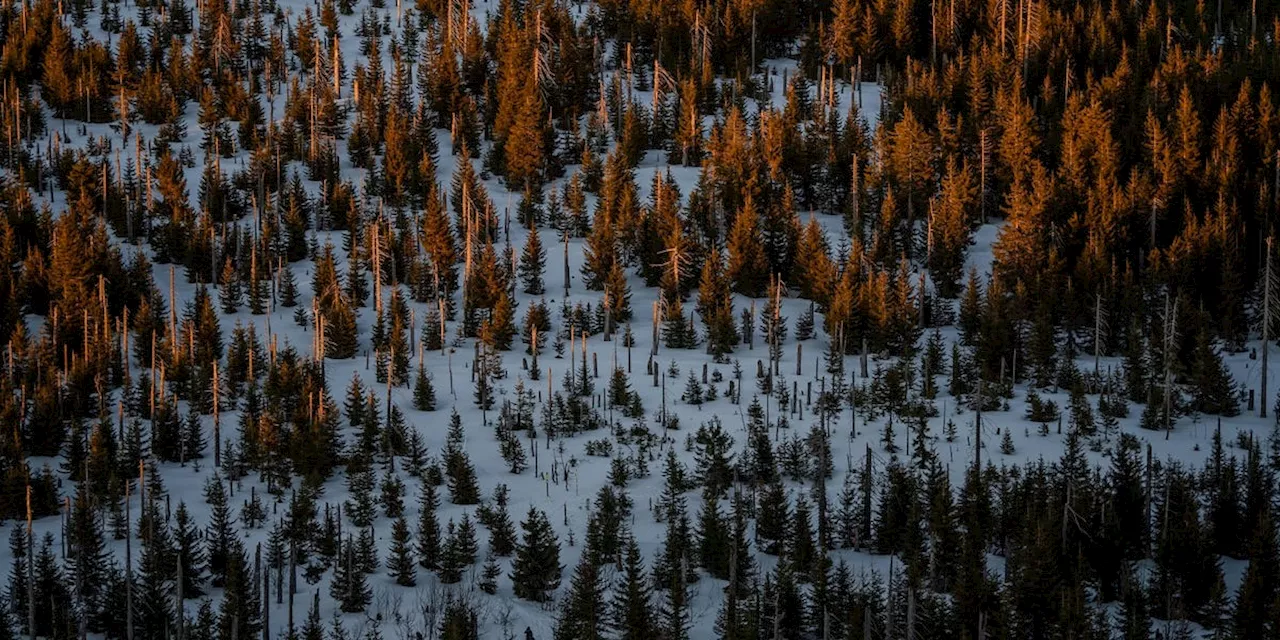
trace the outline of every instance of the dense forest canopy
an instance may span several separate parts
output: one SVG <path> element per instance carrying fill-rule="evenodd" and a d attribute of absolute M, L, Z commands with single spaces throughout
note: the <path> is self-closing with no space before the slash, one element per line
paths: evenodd
<path fill-rule="evenodd" d="M 1032 638 L 1280 638 L 1280 555 L 1275 517 L 1280 438 L 1266 370 L 1278 327 L 1274 234 L 1280 214 L 1280 2 L 999 0 L 319 0 L 18 0 L 0 5 L 0 449 L 0 514 L 11 530 L 0 637 L 232 640 L 518 637 L 569 640 Z"/>

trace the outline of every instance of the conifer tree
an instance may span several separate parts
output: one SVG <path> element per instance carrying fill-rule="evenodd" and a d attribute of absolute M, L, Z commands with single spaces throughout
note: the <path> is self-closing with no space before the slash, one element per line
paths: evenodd
<path fill-rule="evenodd" d="M 65 577 L 55 555 L 53 534 L 46 533 L 33 560 L 34 579 L 30 582 L 32 589 L 30 596 L 35 603 L 34 629 L 27 630 L 33 636 L 53 637 L 59 634 L 59 630 L 67 629 L 70 622 L 71 604 L 71 594 Z M 143 575 L 150 578 L 149 583 L 159 586 L 163 585 L 162 578 L 147 572 L 145 563 L 142 564 Z M 24 620 L 28 611 L 21 611 Z"/>
<path fill-rule="evenodd" d="M 412 539 L 407 522 L 403 516 L 395 520 L 392 530 L 392 543 L 387 563 L 390 574 L 400 586 L 413 587 L 416 583 L 416 575 L 417 571 L 412 549 Z"/>
<path fill-rule="evenodd" d="M 728 264 L 726 268 L 726 276 L 731 283 L 734 291 L 749 297 L 760 297 L 765 294 L 769 276 L 769 267 L 760 238 L 757 219 L 758 215 L 750 198 L 736 215 L 728 241 Z"/>
<path fill-rule="evenodd" d="M 185 598 L 195 598 L 203 595 L 203 583 L 205 555 L 202 546 L 201 533 L 193 521 L 184 503 L 180 502 L 175 512 L 174 537 L 174 549 L 178 559 L 182 578 L 182 593 Z"/>
<path fill-rule="evenodd" d="M 731 534 L 718 504 L 719 500 L 715 492 L 708 490 L 704 492 L 703 506 L 699 520 L 697 534 L 699 546 L 698 557 L 698 564 L 712 576 L 721 579 L 728 579 L 730 571 L 730 552 Z"/>
<path fill-rule="evenodd" d="M 606 305 L 610 323 L 628 322 L 632 317 L 632 310 L 630 305 L 631 291 L 624 271 L 621 264 L 615 261 L 609 268 L 603 284 L 604 294 L 607 300 Z M 613 327 L 606 328 L 611 332 Z"/>
<path fill-rule="evenodd" d="M 420 363 L 415 378 L 413 397 L 413 402 L 414 408 L 420 411 L 434 411 L 436 408 L 436 398 L 431 376 L 426 371 L 424 366 Z"/>
<path fill-rule="evenodd" d="M 662 334 L 665 346 L 674 349 L 689 349 L 696 345 L 697 338 L 696 333 L 685 314 L 683 310 L 683 303 L 679 294 L 673 294 L 665 297 L 662 306 Z"/>
<path fill-rule="evenodd" d="M 607 218 L 605 210 L 598 210 L 593 218 L 591 228 L 584 247 L 584 260 L 582 268 L 583 282 L 585 287 L 590 290 L 602 290 L 610 272 L 619 260 L 617 245 L 618 238 L 615 223 Z"/>
<path fill-rule="evenodd" d="M 729 293 L 729 281 L 724 277 L 722 259 L 718 250 L 713 249 L 703 264 L 700 282 L 696 309 L 705 326 L 708 352 L 714 357 L 720 358 L 731 352 L 739 339 L 733 313 L 732 300 Z"/>
<path fill-rule="evenodd" d="M 1231 375 L 1210 342 L 1207 331 L 1201 330 L 1196 340 L 1192 369 L 1195 385 L 1192 400 L 1192 407 L 1199 412 L 1231 417 L 1240 414 L 1236 390 Z"/>
<path fill-rule="evenodd" d="M 622 571 L 618 575 L 618 580 L 613 590 L 609 613 L 609 627 L 620 640 L 641 640 L 654 637 L 657 630 L 654 615 L 651 592 L 642 557 L 634 537 L 629 537 Z"/>
<path fill-rule="evenodd" d="M 335 564 L 334 573 L 330 586 L 330 597 L 337 601 L 342 612 L 353 613 L 364 611 L 371 601 L 372 596 L 363 571 L 357 557 L 356 543 L 349 536 Z"/>
<path fill-rule="evenodd" d="M 939 295 L 944 298 L 954 298 L 959 292 L 959 282 L 963 269 L 965 252 L 970 241 L 971 213 L 976 193 L 972 168 L 958 164 L 955 156 L 947 157 L 946 169 L 940 185 L 939 197 L 930 219 L 928 261 L 931 277 Z"/>
<path fill-rule="evenodd" d="M 398 475 L 394 473 L 388 468 L 381 483 L 381 501 L 384 514 L 390 518 L 400 518 L 404 511 L 403 497 L 406 489 L 403 482 Z"/>
<path fill-rule="evenodd" d="M 521 525 L 523 532 L 522 540 L 517 547 L 511 575 L 514 591 L 517 597 L 537 602 L 544 602 L 560 584 L 562 568 L 559 561 L 560 544 L 544 512 L 532 507 Z"/>
<path fill-rule="evenodd" d="M 691 625 L 691 617 L 688 600 L 688 588 L 683 579 L 680 579 L 680 571 L 673 575 L 673 581 L 664 592 L 665 597 L 661 606 L 661 621 L 659 625 L 662 637 L 674 640 L 688 640 L 688 632 Z"/>
<path fill-rule="evenodd" d="M 480 335 L 481 341 L 489 347 L 498 351 L 509 351 L 517 331 L 514 324 L 515 316 L 514 302 L 504 289 L 499 294 L 493 307 L 481 328 Z"/>
<path fill-rule="evenodd" d="M 474 563 L 477 550 L 477 546 L 475 530 L 469 515 L 465 513 L 455 528 L 450 521 L 449 531 L 443 553 L 442 567 L 440 573 L 442 581 L 460 581 L 462 571 L 468 568 Z M 450 578 L 445 578 L 448 573 Z"/>
<path fill-rule="evenodd" d="M 569 592 L 563 602 L 557 619 L 554 637 L 558 640 L 601 640 L 605 636 L 606 617 L 605 585 L 600 574 L 600 570 L 593 560 L 594 554 L 589 542 L 581 557 L 571 580 Z"/>
<path fill-rule="evenodd" d="M 253 637 L 261 632 L 262 621 L 261 616 L 262 608 L 259 596 L 259 588 L 240 540 L 236 538 L 228 558 L 227 579 L 220 605 L 218 623 L 221 634 L 228 637 L 233 634 L 239 637 Z"/>
<path fill-rule="evenodd" d="M 757 521 L 756 534 L 761 541 L 761 550 L 776 555 L 781 551 L 785 537 L 786 525 L 791 519 L 788 499 L 781 483 L 776 481 L 768 485 L 761 499 Z"/>
<path fill-rule="evenodd" d="M 496 506 L 493 510 L 493 514 L 486 524 L 490 530 L 489 550 L 492 555 L 505 557 L 510 555 L 516 550 L 516 532 L 510 518 L 505 497 L 499 500 L 495 500 Z"/>
<path fill-rule="evenodd" d="M 419 509 L 418 532 L 416 554 L 420 565 L 428 569 L 437 569 L 440 557 L 440 530 L 437 514 L 439 503 L 435 485 L 424 479 L 419 496 Z"/>
<path fill-rule="evenodd" d="M 542 245 L 538 229 L 536 225 L 529 227 L 529 234 L 526 240 L 519 264 L 519 274 L 524 293 L 532 295 L 541 295 L 545 290 L 543 279 L 546 262 L 546 252 Z"/>
<path fill-rule="evenodd" d="M 1233 630 L 1237 637 L 1266 637 L 1266 633 L 1274 632 L 1274 620 L 1280 606 L 1276 597 L 1280 590 L 1280 557 L 1277 553 L 1276 532 L 1270 513 L 1266 510 L 1256 526 L 1249 547 L 1250 560 L 1236 599 Z"/>
<path fill-rule="evenodd" d="M 503 148 L 506 161 L 505 175 L 508 185 L 515 188 L 539 187 L 544 179 L 545 161 L 544 125 L 546 121 L 539 83 L 536 78 L 531 82 L 521 83 L 520 95 L 507 98 L 519 101 L 518 114 L 507 133 Z"/>
<path fill-rule="evenodd" d="M 703 403 L 704 397 L 702 386 L 694 371 L 690 370 L 688 377 L 687 377 L 685 390 L 681 397 L 682 401 L 688 404 L 698 406 Z"/>
<path fill-rule="evenodd" d="M 208 566 L 211 577 L 211 584 L 215 587 L 221 587 L 226 584 L 229 559 L 232 552 L 233 542 L 236 538 L 234 530 L 235 520 L 227 504 L 227 498 L 221 478 L 216 475 L 205 486 L 205 498 L 210 507 L 210 520 L 205 532 L 206 549 Z"/>
<path fill-rule="evenodd" d="M 10 571 L 9 584 L 7 589 L 9 610 L 21 620 L 25 620 L 27 615 L 31 596 L 28 584 L 31 569 L 27 561 L 29 544 L 26 528 L 21 526 L 10 527 L 9 543 L 10 555 L 13 560 Z M 24 623 L 23 629 L 29 631 Z"/>
<path fill-rule="evenodd" d="M 233 267 L 229 257 L 225 262 L 220 278 L 219 298 L 222 312 L 226 314 L 235 314 L 242 303 L 242 293 L 240 287 L 239 276 Z"/>
<path fill-rule="evenodd" d="M 452 504 L 473 505 L 479 503 L 480 497 L 475 469 L 464 447 L 464 434 L 461 423 L 461 418 L 456 411 L 452 414 L 444 455 L 444 463 Z"/>
<path fill-rule="evenodd" d="M 171 588 L 170 579 L 173 553 L 167 525 L 162 520 L 156 503 L 152 502 L 145 509 L 143 518 L 139 520 L 140 537 L 142 551 L 137 571 L 134 575 L 135 607 L 134 620 L 135 628 L 145 636 L 163 636 L 174 624 L 174 613 L 170 606 L 169 595 Z M 232 580 L 227 584 L 233 592 L 237 586 Z"/>
<path fill-rule="evenodd" d="M 377 509 L 374 495 L 375 477 L 371 466 L 366 460 L 347 472 L 347 488 L 350 498 L 344 503 L 344 511 L 354 525 L 363 528 L 372 524 L 377 515 Z"/>

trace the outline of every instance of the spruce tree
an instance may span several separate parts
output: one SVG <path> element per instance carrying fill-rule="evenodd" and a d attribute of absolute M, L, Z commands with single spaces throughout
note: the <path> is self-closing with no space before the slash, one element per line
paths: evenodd
<path fill-rule="evenodd" d="M 488 522 L 486 523 L 490 531 L 489 551 L 492 555 L 505 557 L 510 555 L 516 550 L 516 533 L 508 512 L 506 499 L 496 500 L 496 505 Z"/>
<path fill-rule="evenodd" d="M 479 586 L 482 592 L 491 595 L 496 594 L 498 586 L 498 580 L 501 575 L 501 568 L 498 563 L 495 556 L 489 554 L 483 567 Z"/>
<path fill-rule="evenodd" d="M 195 598 L 203 595 L 204 570 L 205 556 L 203 548 L 201 532 L 197 528 L 184 503 L 180 502 L 175 513 L 174 536 L 174 545 L 181 570 L 182 580 L 182 593 L 185 598 Z"/>
<path fill-rule="evenodd" d="M 1253 637 L 1262 638 L 1275 631 L 1275 620 L 1280 611 L 1280 601 L 1277 597 L 1280 592 L 1280 556 L 1277 552 L 1276 531 L 1268 509 L 1257 524 L 1249 546 L 1249 563 L 1236 598 L 1233 630 L 1238 638 Z"/>
<path fill-rule="evenodd" d="M 210 520 L 205 532 L 207 559 L 212 587 L 223 587 L 226 583 L 229 560 L 234 542 L 237 538 L 234 531 L 235 519 L 227 505 L 227 497 L 221 479 L 216 473 L 205 486 L 205 498 L 210 507 Z"/>
<path fill-rule="evenodd" d="M 716 358 L 720 358 L 731 352 L 739 339 L 729 289 L 729 282 L 723 272 L 723 261 L 718 250 L 714 249 L 704 262 L 700 280 L 696 310 L 703 321 L 706 333 L 708 353 Z"/>
<path fill-rule="evenodd" d="M 545 602 L 560 585 L 562 568 L 559 561 L 560 545 L 548 519 L 542 511 L 531 507 L 525 519 L 521 525 L 523 532 L 522 540 L 517 547 L 511 575 L 515 595 L 520 598 L 537 602 Z"/>
<path fill-rule="evenodd" d="M 655 621 L 649 581 L 639 549 L 634 537 L 629 537 L 623 565 L 623 571 L 618 574 L 618 581 L 614 587 L 609 609 L 609 626 L 619 640 L 647 640 L 653 638 L 657 630 Z"/>
<path fill-rule="evenodd" d="M 348 472 L 347 479 L 347 487 L 349 498 L 344 504 L 344 511 L 354 525 L 363 528 L 372 524 L 377 515 L 377 509 L 374 495 L 375 479 L 371 465 L 367 462 L 361 462 Z"/>
<path fill-rule="evenodd" d="M 259 586 L 240 539 L 236 538 L 228 555 L 227 577 L 219 610 L 218 624 L 221 636 L 253 637 L 261 632 L 262 623 L 261 616 L 262 608 L 259 596 Z"/>
<path fill-rule="evenodd" d="M 330 586 L 330 597 L 339 604 L 340 609 L 347 613 L 357 613 L 365 610 L 371 600 L 371 593 L 365 578 L 365 574 L 359 564 L 357 557 L 356 545 L 352 538 L 348 537 L 335 564 L 334 573 Z"/>
<path fill-rule="evenodd" d="M 545 290 L 543 279 L 546 262 L 546 252 L 542 245 L 538 229 L 535 224 L 529 228 L 529 233 L 520 258 L 518 270 L 524 293 L 532 295 L 541 295 Z"/>
<path fill-rule="evenodd" d="M 89 482 L 78 483 L 68 530 L 68 545 L 71 549 L 67 559 L 69 577 L 75 586 L 72 594 L 87 606 L 86 616 L 95 617 L 99 609 L 109 569 L 110 553 L 106 547 L 102 521 L 89 496 Z M 15 566 L 25 561 L 25 549 L 18 549 L 14 556 Z M 11 589 L 17 588 L 18 592 L 10 596 L 25 595 L 25 585 L 11 585 Z M 21 531 L 25 527 L 13 527 Z"/>
<path fill-rule="evenodd" d="M 461 418 L 456 411 L 452 414 L 444 454 L 444 463 L 450 494 L 450 500 L 453 504 L 466 505 L 478 504 L 481 499 L 475 469 L 464 447 L 464 433 L 462 429 Z"/>
<path fill-rule="evenodd" d="M 1230 373 L 1210 341 L 1207 331 L 1202 329 L 1198 335 L 1194 352 L 1192 371 L 1194 384 L 1192 407 L 1198 412 L 1228 416 L 1235 416 L 1239 414 L 1239 403 L 1237 397 L 1237 392 Z"/>
<path fill-rule="evenodd" d="M 717 492 L 709 490 L 704 492 L 702 509 L 697 529 L 698 549 L 698 564 L 712 576 L 719 579 L 728 579 L 730 571 L 730 553 L 731 533 L 720 509 Z"/>
<path fill-rule="evenodd" d="M 606 616 L 605 585 L 600 574 L 600 570 L 593 560 L 594 555 L 589 543 L 581 557 L 571 580 L 569 593 L 565 597 L 557 618 L 554 636 L 555 640 L 601 640 L 605 636 Z"/>
<path fill-rule="evenodd" d="M 417 571 L 412 548 L 412 537 L 407 523 L 403 516 L 395 520 L 392 530 L 392 543 L 387 563 L 390 574 L 399 586 L 415 587 Z"/>
<path fill-rule="evenodd" d="M 54 539 L 51 533 L 46 533 L 34 557 L 34 577 L 31 596 L 35 602 L 35 629 L 29 631 L 32 635 L 49 637 L 53 637 L 58 634 L 58 630 L 67 628 L 71 618 L 71 590 L 64 574 L 56 558 L 54 547 Z M 21 611 L 22 619 L 26 619 L 27 611 Z"/>
<path fill-rule="evenodd" d="M 424 479 L 422 483 L 419 498 L 419 508 L 418 535 L 416 553 L 420 565 L 428 569 L 437 569 L 440 558 L 440 530 L 437 513 L 439 505 L 439 500 L 435 485 Z"/>
<path fill-rule="evenodd" d="M 769 268 L 761 241 L 757 223 L 757 213 L 749 198 L 741 210 L 737 212 L 728 241 L 728 261 L 726 276 L 732 284 L 733 290 L 749 297 L 759 297 L 765 294 L 769 275 Z"/>
<path fill-rule="evenodd" d="M 662 637 L 672 640 L 688 640 L 688 634 L 691 623 L 691 614 L 689 610 L 688 589 L 678 571 L 664 592 L 665 596 L 661 606 L 661 621 L 658 626 Z"/>
<path fill-rule="evenodd" d="M 413 404 L 414 408 L 420 411 L 434 411 L 436 408 L 436 403 L 435 392 L 431 377 L 426 371 L 420 362 L 415 379 L 413 395 Z"/>

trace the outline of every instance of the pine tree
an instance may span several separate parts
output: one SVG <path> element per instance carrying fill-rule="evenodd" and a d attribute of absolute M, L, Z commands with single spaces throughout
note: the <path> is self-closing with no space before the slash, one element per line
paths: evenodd
<path fill-rule="evenodd" d="M 330 359 L 345 359 L 354 357 L 357 351 L 359 340 L 355 312 L 344 298 L 339 298 L 324 315 L 325 358 Z"/>
<path fill-rule="evenodd" d="M 511 555 L 516 550 L 516 535 L 514 526 L 511 521 L 508 511 L 506 500 L 504 496 L 501 500 L 495 500 L 496 505 L 489 520 L 486 524 L 490 531 L 489 552 L 494 555 L 504 557 Z"/>
<path fill-rule="evenodd" d="M 219 294 L 221 309 L 224 314 L 235 314 L 242 303 L 242 295 L 239 276 L 233 267 L 230 259 L 225 260 L 220 280 L 221 284 Z"/>
<path fill-rule="evenodd" d="M 498 564 L 495 556 L 489 554 L 482 570 L 481 580 L 479 582 L 479 587 L 481 591 L 487 594 L 492 595 L 496 594 L 498 586 L 498 579 L 501 574 L 501 568 Z"/>
<path fill-rule="evenodd" d="M 227 578 L 219 610 L 219 627 L 221 636 L 254 637 L 260 633 L 262 624 L 261 615 L 262 607 L 259 597 L 259 589 L 242 544 L 237 537 L 228 556 Z"/>
<path fill-rule="evenodd" d="M 372 467 L 365 461 L 347 473 L 347 489 L 350 497 L 344 504 L 344 511 L 355 526 L 363 528 L 372 524 L 377 515 L 377 509 L 374 496 L 375 478 Z"/>
<path fill-rule="evenodd" d="M 439 567 L 440 551 L 440 538 L 441 534 L 437 514 L 439 503 L 435 485 L 425 479 L 422 483 L 419 499 L 419 519 L 418 524 L 417 555 L 419 564 L 428 569 L 435 569 Z"/>
<path fill-rule="evenodd" d="M 182 591 L 185 598 L 195 598 L 203 595 L 203 580 L 205 556 L 202 546 L 201 533 L 194 523 L 184 503 L 180 502 L 175 513 L 174 544 L 183 580 Z"/>
<path fill-rule="evenodd" d="M 504 289 L 499 295 L 488 317 L 481 328 L 480 335 L 481 341 L 492 349 L 499 351 L 509 351 L 517 331 L 514 324 L 515 316 L 514 302 Z"/>
<path fill-rule="evenodd" d="M 1193 367 L 1194 389 L 1192 403 L 1193 408 L 1199 412 L 1231 417 L 1239 414 L 1239 404 L 1235 387 L 1230 374 L 1218 353 L 1214 350 L 1206 330 L 1201 330 L 1196 341 Z"/>
<path fill-rule="evenodd" d="M 413 395 L 413 404 L 414 408 L 420 411 L 434 411 L 436 408 L 436 401 L 434 388 L 431 377 L 426 371 L 424 367 L 420 362 L 415 379 Z"/>
<path fill-rule="evenodd" d="M 390 574 L 399 586 L 415 587 L 417 571 L 412 549 L 412 539 L 407 522 L 402 516 L 395 520 L 392 530 L 392 544 L 387 563 Z"/>
<path fill-rule="evenodd" d="M 623 562 L 623 571 L 619 573 L 618 581 L 613 590 L 609 614 L 609 626 L 619 640 L 646 640 L 654 637 L 657 630 L 654 615 L 649 582 L 638 546 L 635 540 L 632 536 L 628 541 L 625 558 Z"/>
<path fill-rule="evenodd" d="M 688 632 L 691 625 L 691 617 L 688 600 L 689 595 L 687 586 L 677 571 L 669 587 L 664 591 L 665 597 L 661 607 L 661 616 L 662 620 L 659 624 L 662 637 L 672 640 L 688 640 Z"/>
<path fill-rule="evenodd" d="M 475 469 L 463 445 L 465 436 L 461 424 L 461 418 L 456 411 L 452 414 L 444 455 L 445 468 L 452 504 L 471 505 L 478 504 L 481 499 Z"/>
<path fill-rule="evenodd" d="M 701 383 L 692 369 L 687 378 L 685 390 L 681 398 L 686 404 L 699 405 L 703 404 L 703 391 Z"/>
<path fill-rule="evenodd" d="M 558 640 L 601 640 L 605 636 L 606 616 L 605 585 L 600 574 L 600 570 L 593 560 L 594 555 L 589 543 L 581 557 L 571 580 L 570 590 L 563 602 L 557 619 L 554 637 Z"/>
<path fill-rule="evenodd" d="M 706 330 L 708 352 L 714 357 L 720 358 L 731 352 L 739 339 L 733 313 L 732 300 L 729 293 L 729 281 L 724 277 L 722 259 L 719 251 L 714 249 L 704 262 L 700 280 L 696 310 L 704 323 Z"/>
<path fill-rule="evenodd" d="M 400 518 L 404 511 L 403 499 L 405 492 L 405 487 L 402 480 L 388 468 L 381 483 L 381 500 L 384 514 L 389 518 Z"/>
<path fill-rule="evenodd" d="M 55 555 L 53 534 L 46 533 L 33 560 L 34 579 L 32 583 L 33 592 L 29 595 L 35 601 L 35 628 L 29 632 L 34 636 L 55 637 L 59 630 L 68 628 L 70 622 L 71 602 L 71 594 L 68 584 Z M 161 584 L 160 578 L 152 576 L 152 584 Z M 144 561 L 142 567 L 144 572 L 148 569 Z"/>
<path fill-rule="evenodd" d="M 807 579 L 818 557 L 818 551 L 815 544 L 812 528 L 812 516 L 807 499 L 802 494 L 796 502 L 791 521 L 787 531 L 787 558 L 791 563 L 792 572 L 802 580 Z"/>
<path fill-rule="evenodd" d="M 301 629 L 296 636 L 303 640 L 324 640 L 325 636 L 320 617 L 319 606 L 319 591 L 315 591 L 313 600 L 306 619 Z"/>
<path fill-rule="evenodd" d="M 172 590 L 171 580 L 174 555 L 167 526 L 161 518 L 157 502 L 151 502 L 144 509 L 143 516 L 139 521 L 139 537 L 142 544 L 142 551 L 135 579 L 135 626 L 145 636 L 163 636 L 172 627 L 174 615 L 168 595 Z M 229 579 L 228 585 L 233 591 L 238 585 Z"/>
<path fill-rule="evenodd" d="M 503 154 L 506 160 L 505 173 L 507 184 L 514 189 L 542 186 L 546 161 L 544 157 L 545 136 L 543 128 L 546 122 L 539 81 L 521 83 L 520 96 L 512 96 L 508 99 L 519 100 L 518 114 L 504 141 Z"/>
<path fill-rule="evenodd" d="M 341 610 L 348 613 L 362 612 L 371 601 L 371 593 L 365 578 L 365 573 L 360 565 L 356 543 L 349 536 L 335 564 L 334 573 L 330 588 L 330 597 L 339 603 Z"/>
<path fill-rule="evenodd" d="M 530 227 L 528 236 L 519 263 L 519 276 L 522 283 L 524 293 L 532 295 L 541 295 L 545 290 L 543 279 L 546 262 L 546 252 L 542 245 L 537 225 Z"/>
<path fill-rule="evenodd" d="M 460 570 L 468 568 L 474 564 L 478 548 L 475 529 L 468 513 L 464 513 L 458 525 L 454 531 L 454 535 L 447 541 L 444 553 L 447 565 L 457 566 Z"/>
<path fill-rule="evenodd" d="M 563 567 L 559 561 L 560 544 L 545 514 L 532 507 L 522 525 L 523 535 L 521 542 L 517 547 L 511 575 L 515 595 L 520 598 L 537 602 L 546 601 L 559 586 Z"/>
<path fill-rule="evenodd" d="M 344 406 L 349 426 L 354 428 L 364 424 L 364 413 L 366 406 L 366 391 L 358 374 L 353 374 L 348 388 Z"/>
<path fill-rule="evenodd" d="M 1237 595 L 1233 628 L 1237 638 L 1253 637 L 1262 638 L 1275 631 L 1276 614 L 1280 612 L 1280 600 L 1276 597 L 1280 592 L 1280 557 L 1277 553 L 1276 531 L 1268 508 L 1263 513 L 1252 536 L 1249 551 L 1250 560 Z"/>
<path fill-rule="evenodd" d="M 28 586 L 28 581 L 31 570 L 27 562 L 28 548 L 28 538 L 25 526 L 12 526 L 10 530 L 9 541 L 10 555 L 12 562 L 8 587 L 7 591 L 10 611 L 21 620 L 26 620 L 31 595 Z M 22 629 L 27 630 L 25 622 Z"/>
<path fill-rule="evenodd" d="M 673 294 L 665 297 L 662 307 L 662 334 L 665 346 L 672 349 L 689 349 L 696 345 L 697 339 L 696 333 L 689 320 L 684 314 L 682 301 L 679 295 Z"/>
<path fill-rule="evenodd" d="M 969 244 L 973 205 L 976 194 L 972 169 L 958 164 L 954 155 L 947 158 L 945 174 L 942 179 L 937 204 L 934 208 L 930 220 L 928 262 L 931 276 L 939 295 L 944 298 L 954 298 L 959 292 L 959 281 L 963 270 L 965 253 Z"/>
<path fill-rule="evenodd" d="M 210 507 L 210 519 L 205 535 L 208 568 L 211 575 L 211 584 L 215 587 L 221 587 L 226 584 L 229 560 L 236 537 L 234 532 L 235 520 L 227 504 L 227 497 L 220 477 L 215 474 L 205 486 L 205 498 Z"/>
<path fill-rule="evenodd" d="M 749 196 L 741 210 L 737 212 L 728 241 L 728 264 L 726 270 L 726 276 L 731 283 L 734 291 L 749 297 L 761 297 L 765 292 L 769 274 L 769 267 L 760 238 L 757 219 L 758 215 Z"/>
<path fill-rule="evenodd" d="M 615 261 L 610 267 L 603 283 L 604 294 L 607 299 L 607 308 L 610 323 L 628 322 L 632 317 L 632 310 L 630 304 L 631 292 L 625 272 L 619 262 Z M 612 333 L 613 326 L 611 326 L 606 329 Z"/>
<path fill-rule="evenodd" d="M 91 502 L 89 482 L 83 481 L 78 484 L 68 530 L 68 545 L 71 551 L 67 558 L 68 574 L 76 588 L 71 593 L 80 601 L 86 603 L 86 615 L 96 618 L 109 570 L 108 563 L 111 557 L 106 547 L 102 520 Z M 15 571 L 25 560 L 25 548 L 14 555 Z M 11 585 L 11 589 L 18 589 L 17 595 L 25 595 L 25 585 Z M 20 530 L 24 527 L 13 527 Z"/>
<path fill-rule="evenodd" d="M 698 557 L 699 565 L 712 576 L 721 579 L 728 579 L 730 572 L 730 550 L 731 536 L 726 522 L 720 510 L 716 491 L 704 491 L 702 511 L 699 520 L 697 534 L 699 548 Z"/>

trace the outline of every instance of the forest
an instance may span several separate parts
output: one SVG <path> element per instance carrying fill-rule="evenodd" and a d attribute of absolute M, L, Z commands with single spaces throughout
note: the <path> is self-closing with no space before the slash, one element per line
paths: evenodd
<path fill-rule="evenodd" d="M 199 0 L 14 0 L 0 3 L 0 419 L 0 519 L 10 542 L 0 553 L 0 638 L 130 640 L 820 640 L 1175 639 L 1280 640 L 1280 397 L 1268 385 L 1269 352 L 1279 347 L 1280 95 L 1280 1 L 1049 0 Z"/>

